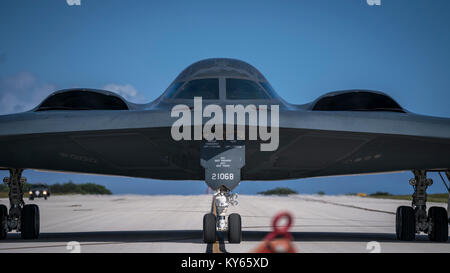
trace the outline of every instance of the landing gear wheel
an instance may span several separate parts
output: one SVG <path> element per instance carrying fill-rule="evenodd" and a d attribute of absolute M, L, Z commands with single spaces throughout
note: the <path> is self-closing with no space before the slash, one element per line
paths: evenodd
<path fill-rule="evenodd" d="M 0 240 L 2 240 L 6 239 L 7 233 L 7 229 L 5 228 L 6 220 L 7 222 L 8 211 L 6 206 L 4 205 L 0 205 Z"/>
<path fill-rule="evenodd" d="M 429 233 L 429 238 L 431 241 L 442 242 L 447 242 L 448 238 L 448 218 L 446 209 L 441 207 L 431 207 L 428 212 L 429 221 L 432 225 L 431 233 Z"/>
<path fill-rule="evenodd" d="M 209 213 L 204 215 L 203 222 L 203 239 L 205 243 L 215 243 L 216 239 L 216 217 L 213 213 Z"/>
<path fill-rule="evenodd" d="M 39 208 L 37 205 L 33 204 L 29 204 L 24 206 L 22 210 L 21 227 L 21 237 L 24 239 L 35 239 L 39 237 L 40 227 L 40 221 Z"/>
<path fill-rule="evenodd" d="M 415 239 L 415 214 L 413 208 L 408 206 L 401 206 L 397 208 L 396 217 L 396 234 L 398 239 L 400 240 L 407 241 L 411 241 Z"/>
<path fill-rule="evenodd" d="M 241 223 L 241 217 L 238 213 L 234 213 L 229 215 L 228 220 L 228 237 L 229 243 L 233 243 L 238 244 L 240 243 L 242 238 Z"/>

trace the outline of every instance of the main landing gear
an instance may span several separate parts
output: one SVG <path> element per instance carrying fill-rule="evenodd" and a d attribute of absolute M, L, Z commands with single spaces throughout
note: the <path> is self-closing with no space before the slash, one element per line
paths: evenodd
<path fill-rule="evenodd" d="M 208 186 L 215 191 L 213 198 L 212 213 L 205 214 L 203 220 L 203 239 L 205 243 L 214 243 L 217 239 L 217 232 L 228 232 L 228 241 L 231 243 L 240 243 L 242 239 L 242 231 L 241 216 L 236 213 L 232 213 L 227 217 L 226 215 L 229 205 L 235 206 L 237 203 L 237 194 L 231 194 L 231 190 L 235 188 L 240 182 L 240 170 L 245 164 L 245 146 L 237 141 L 210 141 L 203 144 L 201 150 L 201 164 L 205 169 L 205 181 Z"/>
<path fill-rule="evenodd" d="M 8 232 L 15 230 L 21 233 L 21 237 L 25 239 L 35 239 L 39 237 L 40 222 L 39 209 L 38 205 L 30 204 L 26 205 L 23 200 L 23 185 L 26 181 L 26 178 L 21 177 L 23 169 L 10 169 L 10 176 L 4 178 L 4 182 L 9 188 L 9 195 L 10 205 L 9 214 L 6 205 L 0 205 L 0 239 L 5 239 Z"/>
<path fill-rule="evenodd" d="M 427 196 L 426 192 L 427 188 L 433 184 L 432 179 L 427 179 L 425 170 L 414 170 L 413 172 L 415 177 L 410 180 L 410 184 L 414 189 L 414 193 L 412 197 L 412 206 L 399 206 L 396 213 L 396 235 L 399 240 L 410 241 L 415 239 L 415 235 L 422 232 L 428 234 L 430 241 L 445 242 L 448 240 L 448 217 L 446 209 L 441 207 L 430 207 L 427 214 L 426 206 Z"/>

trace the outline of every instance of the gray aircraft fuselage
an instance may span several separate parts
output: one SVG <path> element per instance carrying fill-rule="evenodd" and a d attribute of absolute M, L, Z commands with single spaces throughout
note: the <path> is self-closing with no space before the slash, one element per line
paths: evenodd
<path fill-rule="evenodd" d="M 245 140 L 245 165 L 241 171 L 241 180 L 276 180 L 323 176 L 388 172 L 417 169 L 432 170 L 448 170 L 450 166 L 450 119 L 418 115 L 401 108 L 393 108 L 389 97 L 381 92 L 361 90 L 352 90 L 330 93 L 309 104 L 295 105 L 285 102 L 275 93 L 264 88 L 268 82 L 255 68 L 241 61 L 230 59 L 208 59 L 194 64 L 185 69 L 161 96 L 151 103 L 139 105 L 128 102 L 117 95 L 101 90 L 62 90 L 51 95 L 40 105 L 29 112 L 0 116 L 0 167 L 113 175 L 171 180 L 204 180 L 205 171 L 200 164 L 200 148 L 204 140 L 173 140 L 170 129 L 177 118 L 171 117 L 171 109 L 181 103 L 192 107 L 192 99 L 179 98 L 187 95 L 176 89 L 178 82 L 183 90 L 192 80 L 217 79 L 218 87 L 218 99 L 203 100 L 203 105 L 214 104 L 224 106 L 228 104 L 279 105 L 279 147 L 273 151 L 260 151 L 261 140 Z M 232 84 L 226 79 L 241 79 L 255 82 L 267 98 L 228 100 L 227 86 Z M 77 92 L 88 92 L 99 95 L 94 98 L 102 104 L 112 98 L 123 104 L 112 106 L 85 106 L 73 108 L 79 98 Z M 391 108 L 376 107 L 369 103 L 371 108 L 358 108 L 362 97 L 380 100 L 380 106 L 388 100 Z"/>

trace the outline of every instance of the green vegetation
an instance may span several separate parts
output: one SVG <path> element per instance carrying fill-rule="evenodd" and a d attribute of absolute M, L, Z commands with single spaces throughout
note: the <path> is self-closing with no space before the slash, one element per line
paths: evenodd
<path fill-rule="evenodd" d="M 369 195 L 370 197 L 383 196 L 391 196 L 393 195 L 387 192 L 377 192 Z"/>
<path fill-rule="evenodd" d="M 325 192 L 321 191 L 320 191 L 316 194 L 321 195 L 325 195 Z"/>
<path fill-rule="evenodd" d="M 71 181 L 67 182 L 69 183 L 59 184 L 59 183 L 51 185 L 47 185 L 49 189 L 51 194 L 61 195 L 62 194 L 91 194 L 110 195 L 112 194 L 110 190 L 108 190 L 105 186 L 92 183 L 75 184 Z M 9 188 L 4 184 L 0 184 L 0 198 L 8 197 Z M 28 192 L 32 184 L 26 183 L 23 185 L 24 197 L 28 197 Z"/>
<path fill-rule="evenodd" d="M 7 186 L 4 184 L 0 184 L 0 192 L 8 192 L 9 191 Z"/>
<path fill-rule="evenodd" d="M 108 190 L 105 186 L 92 183 L 75 184 L 72 182 L 67 182 L 69 183 L 61 184 L 57 184 L 49 185 L 49 187 L 51 194 L 91 194 L 110 195 L 112 194 L 110 190 Z"/>
<path fill-rule="evenodd" d="M 393 195 L 389 193 L 385 192 L 376 192 L 376 193 L 368 195 L 368 197 L 375 198 L 393 199 L 398 200 L 412 200 L 412 198 L 411 194 L 407 195 Z M 442 193 L 438 194 L 428 194 L 427 201 L 430 202 L 434 202 L 447 203 L 448 199 L 448 193 Z"/>
<path fill-rule="evenodd" d="M 293 194 L 297 194 L 299 193 L 289 188 L 285 188 L 277 187 L 277 188 L 270 190 L 262 192 L 258 192 L 258 194 L 267 195 L 286 195 Z"/>

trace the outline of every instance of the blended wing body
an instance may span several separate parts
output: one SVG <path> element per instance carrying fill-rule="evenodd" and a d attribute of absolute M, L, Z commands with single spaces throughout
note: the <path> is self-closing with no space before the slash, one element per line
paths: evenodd
<path fill-rule="evenodd" d="M 139 105 L 128 102 L 119 96 L 102 90 L 82 89 L 62 90 L 51 95 L 33 110 L 24 113 L 0 116 L 0 167 L 101 174 L 173 180 L 204 180 L 204 170 L 200 164 L 200 148 L 202 141 L 188 140 L 175 141 L 171 135 L 171 129 L 176 119 L 170 115 L 174 106 L 181 104 L 193 107 L 193 96 L 203 96 L 203 105 L 214 104 L 222 106 L 230 104 L 279 105 L 279 147 L 273 151 L 260 151 L 260 141 L 245 140 L 245 165 L 242 169 L 242 180 L 277 180 L 318 176 L 341 175 L 421 169 L 434 170 L 446 170 L 450 168 L 450 119 L 417 115 L 402 108 L 390 97 L 380 92 L 361 90 L 351 90 L 329 93 L 308 104 L 296 105 L 287 103 L 276 94 L 259 71 L 244 62 L 231 59 L 208 59 L 194 64 L 185 69 L 161 96 L 152 103 Z"/>

